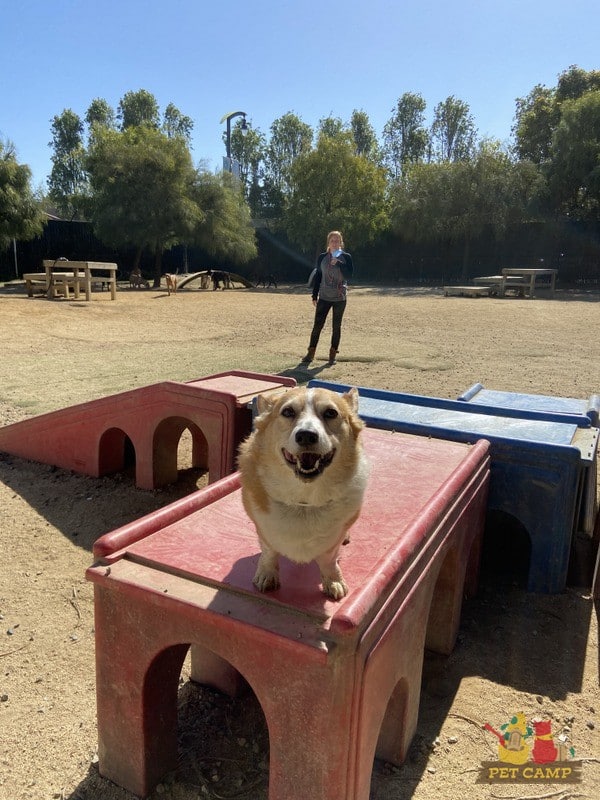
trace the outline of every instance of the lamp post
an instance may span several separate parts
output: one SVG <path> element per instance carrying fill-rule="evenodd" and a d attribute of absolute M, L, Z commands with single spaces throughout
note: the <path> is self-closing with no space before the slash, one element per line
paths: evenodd
<path fill-rule="evenodd" d="M 238 116 L 242 116 L 243 118 L 241 129 L 243 134 L 246 134 L 248 129 L 246 121 L 246 112 L 240 111 L 234 111 L 223 116 L 221 120 L 221 124 L 226 121 L 226 144 L 227 168 L 229 172 L 233 172 L 231 156 L 231 120 Z"/>

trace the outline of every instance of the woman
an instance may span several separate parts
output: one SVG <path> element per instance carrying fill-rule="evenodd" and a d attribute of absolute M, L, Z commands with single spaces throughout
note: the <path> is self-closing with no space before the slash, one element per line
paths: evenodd
<path fill-rule="evenodd" d="M 329 355 L 329 366 L 335 364 L 341 335 L 341 325 L 346 305 L 347 283 L 353 272 L 353 264 L 351 255 L 343 249 L 344 245 L 341 231 L 331 231 L 327 236 L 326 251 L 320 254 L 317 260 L 316 271 L 312 288 L 312 301 L 315 308 L 315 317 L 307 353 L 301 362 L 307 364 L 314 359 L 320 335 L 330 310 L 332 310 L 332 334 Z"/>

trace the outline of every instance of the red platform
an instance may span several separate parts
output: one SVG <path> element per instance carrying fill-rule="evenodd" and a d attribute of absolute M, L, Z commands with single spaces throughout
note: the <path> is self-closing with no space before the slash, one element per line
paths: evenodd
<path fill-rule="evenodd" d="M 251 431 L 252 417 L 248 404 L 257 394 L 273 393 L 297 384 L 294 379 L 248 372 L 230 371 L 184 383 L 168 381 L 136 389 L 41 415 L 0 428 L 0 450 L 17 456 L 98 477 L 123 470 L 125 465 L 125 444 L 128 438 L 134 448 L 136 460 L 136 484 L 139 488 L 152 489 L 177 481 L 177 447 L 183 431 L 188 429 L 192 437 L 192 463 L 194 467 L 208 469 L 210 482 L 233 472 L 238 444 Z"/>
<path fill-rule="evenodd" d="M 250 684 L 264 710 L 270 737 L 269 797 L 273 800 L 334 797 L 338 800 L 368 800 L 374 754 L 398 764 L 403 761 L 416 728 L 424 646 L 447 654 L 455 644 L 466 577 L 472 589 L 476 580 L 489 477 L 488 443 L 480 441 L 474 446 L 370 429 L 362 431 L 372 470 L 361 517 L 351 530 L 351 542 L 343 551 L 342 566 L 350 592 L 338 603 L 321 594 L 317 565 L 295 565 L 282 559 L 281 589 L 262 595 L 251 584 L 259 553 L 255 530 L 242 507 L 237 473 L 187 498 L 185 509 L 165 510 L 160 530 L 146 519 L 101 538 L 94 549 L 98 560 L 86 573 L 95 584 L 95 615 L 100 773 L 143 797 L 177 764 L 177 682 L 188 647 L 193 646 L 193 678 L 226 689 L 233 689 L 238 673 Z"/>

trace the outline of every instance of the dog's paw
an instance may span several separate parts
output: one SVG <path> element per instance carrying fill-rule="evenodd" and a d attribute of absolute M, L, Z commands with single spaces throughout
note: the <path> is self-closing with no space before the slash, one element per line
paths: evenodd
<path fill-rule="evenodd" d="M 257 570 L 257 571 L 253 579 L 253 584 L 262 592 L 272 591 L 280 587 L 280 583 L 279 576 L 277 571 Z"/>
<path fill-rule="evenodd" d="M 348 587 L 342 577 L 336 580 L 323 580 L 323 591 L 326 595 L 334 600 L 340 600 L 348 594 Z"/>

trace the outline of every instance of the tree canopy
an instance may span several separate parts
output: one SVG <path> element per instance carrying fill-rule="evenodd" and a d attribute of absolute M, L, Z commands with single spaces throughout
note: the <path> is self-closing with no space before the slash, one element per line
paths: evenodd
<path fill-rule="evenodd" d="M 187 146 L 180 138 L 171 139 L 150 126 L 128 126 L 123 132 L 106 129 L 99 131 L 94 140 L 87 159 L 92 195 L 91 213 L 95 231 L 100 239 L 109 244 L 135 246 L 139 252 L 148 247 L 156 256 L 155 281 L 160 281 L 160 258 L 164 250 L 190 236 L 203 219 L 203 214 L 190 195 L 195 173 Z"/>
<path fill-rule="evenodd" d="M 0 141 L 0 249 L 4 249 L 10 245 L 12 239 L 16 239 L 25 241 L 33 238 L 42 232 L 44 224 L 44 218 L 39 202 L 35 197 L 30 185 L 31 173 L 29 167 L 18 163 L 14 147 L 11 143 Z"/>
<path fill-rule="evenodd" d="M 425 115 L 426 103 L 419 93 L 406 92 L 399 99 L 391 117 L 385 125 L 383 134 L 384 144 L 384 155 L 393 180 L 400 178 L 407 164 L 416 163 L 424 159 L 427 149 L 429 138 L 425 123 Z"/>
<path fill-rule="evenodd" d="M 585 93 L 577 99 L 564 101 L 561 108 L 561 119 L 553 135 L 550 150 L 550 158 L 544 169 L 548 177 L 549 195 L 551 199 L 551 207 L 559 209 L 570 217 L 586 220 L 600 221 L 600 89 Z"/>
<path fill-rule="evenodd" d="M 49 196 L 59 210 L 71 217 L 80 212 L 85 206 L 88 194 L 88 180 L 85 168 L 85 150 L 83 138 L 84 126 L 79 116 L 70 109 L 65 109 L 61 114 L 54 117 L 51 124 L 52 138 L 50 145 L 53 149 L 51 173 L 48 180 Z"/>
<path fill-rule="evenodd" d="M 192 198 L 204 215 L 203 223 L 195 227 L 192 242 L 203 248 L 209 255 L 226 258 L 234 264 L 243 264 L 255 257 L 257 253 L 255 233 L 251 223 L 250 210 L 234 177 L 227 173 L 216 175 L 203 171 L 197 173 L 193 182 L 191 193 Z"/>
<path fill-rule="evenodd" d="M 385 171 L 363 156 L 356 154 L 351 135 L 344 137 L 321 136 L 315 149 L 300 155 L 291 166 L 290 177 L 292 191 L 284 217 L 284 224 L 290 239 L 311 254 L 318 251 L 328 230 L 342 229 L 346 240 L 362 244 L 370 242 L 387 227 L 388 222 L 385 199 L 386 186 Z"/>
<path fill-rule="evenodd" d="M 530 203 L 537 188 L 538 174 L 532 164 L 513 162 L 497 143 L 483 141 L 473 159 L 466 161 L 414 164 L 406 170 L 402 181 L 397 184 L 392 198 L 392 219 L 394 227 L 405 236 L 416 241 L 464 241 L 462 274 L 468 278 L 470 241 L 476 236 L 487 230 L 493 236 L 500 236 L 510 224 L 526 218 Z"/>

